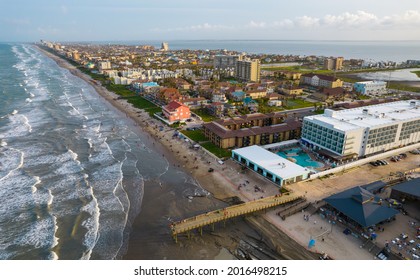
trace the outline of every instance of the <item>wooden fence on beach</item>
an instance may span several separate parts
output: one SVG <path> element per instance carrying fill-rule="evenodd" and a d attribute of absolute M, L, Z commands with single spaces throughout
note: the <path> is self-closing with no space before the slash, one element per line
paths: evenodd
<path fill-rule="evenodd" d="M 186 233 L 189 238 L 191 230 L 198 229 L 200 234 L 202 235 L 202 230 L 204 226 L 211 225 L 214 231 L 214 224 L 218 222 L 226 222 L 226 220 L 236 217 L 248 214 L 270 208 L 297 200 L 303 197 L 292 193 L 287 193 L 287 194 L 271 196 L 231 206 L 218 210 L 212 211 L 189 218 L 175 222 L 170 225 L 172 235 L 176 243 L 179 235 L 177 234 Z"/>

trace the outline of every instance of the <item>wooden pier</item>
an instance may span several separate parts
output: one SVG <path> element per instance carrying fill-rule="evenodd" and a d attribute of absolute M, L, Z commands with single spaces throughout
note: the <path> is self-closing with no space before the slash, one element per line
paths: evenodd
<path fill-rule="evenodd" d="M 218 222 L 222 222 L 224 223 L 229 219 L 254 212 L 270 208 L 302 198 L 303 197 L 292 193 L 287 194 L 272 196 L 231 206 L 218 210 L 212 211 L 179 221 L 175 222 L 170 225 L 172 235 L 176 243 L 177 242 L 178 234 L 186 233 L 189 238 L 191 230 L 197 229 L 202 236 L 202 230 L 204 226 L 211 225 L 214 231 L 214 224 Z"/>

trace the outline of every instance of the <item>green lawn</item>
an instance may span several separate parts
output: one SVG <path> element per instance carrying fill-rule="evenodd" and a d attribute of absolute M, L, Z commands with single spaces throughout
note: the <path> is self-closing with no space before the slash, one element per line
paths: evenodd
<path fill-rule="evenodd" d="M 112 91 L 119 95 L 123 97 L 127 97 L 134 96 L 135 94 L 133 91 L 129 90 L 127 86 L 123 85 L 118 85 L 110 83 L 111 84 L 107 84 L 106 87 L 109 91 Z"/>
<path fill-rule="evenodd" d="M 207 150 L 212 153 L 216 156 L 220 158 L 230 158 L 231 156 L 231 152 L 225 149 L 220 148 L 210 142 L 207 142 L 205 143 L 200 144 L 200 145 Z"/>
<path fill-rule="evenodd" d="M 258 103 L 258 112 L 261 113 L 270 113 L 279 111 L 284 110 L 275 106 L 269 106 L 268 103 L 268 99 L 262 98 L 256 100 Z"/>
<path fill-rule="evenodd" d="M 200 142 L 207 141 L 209 140 L 204 136 L 204 134 L 202 130 L 196 130 L 190 131 L 184 130 L 180 132 L 182 133 L 191 139 L 196 142 Z"/>
<path fill-rule="evenodd" d="M 410 72 L 416 74 L 420 79 L 420 71 L 412 71 Z"/>
<path fill-rule="evenodd" d="M 217 118 L 211 115 L 204 109 L 195 109 L 191 111 L 200 116 L 204 122 L 210 122 L 216 119 L 218 119 Z"/>
<path fill-rule="evenodd" d="M 389 83 L 388 84 L 388 88 L 391 89 L 399 90 L 403 91 L 420 92 L 420 88 L 416 87 L 409 86 L 402 84 L 401 84 L 397 82 L 393 81 Z"/>
<path fill-rule="evenodd" d="M 287 110 L 294 109 L 310 107 L 314 106 L 314 103 L 300 99 L 289 99 L 286 101 L 285 99 L 284 104 L 285 104 L 284 108 L 289 109 Z"/>
<path fill-rule="evenodd" d="M 370 99 L 370 97 L 365 95 L 360 94 L 357 99 L 360 100 L 366 100 Z"/>
<path fill-rule="evenodd" d="M 141 109 L 158 108 L 158 106 L 147 100 L 142 97 L 138 96 L 127 97 L 127 101 L 133 105 L 137 108 Z"/>
<path fill-rule="evenodd" d="M 156 113 L 161 113 L 162 111 L 163 110 L 159 107 L 151 107 L 153 108 L 148 108 L 144 110 L 149 113 L 150 116 L 152 116 Z"/>

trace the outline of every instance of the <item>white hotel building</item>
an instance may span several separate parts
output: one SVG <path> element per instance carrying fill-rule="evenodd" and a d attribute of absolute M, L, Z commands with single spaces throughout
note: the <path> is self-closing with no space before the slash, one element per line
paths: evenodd
<path fill-rule="evenodd" d="M 364 82 L 358 82 L 354 83 L 354 89 L 355 91 L 365 95 L 373 95 L 382 94 L 386 93 L 386 82 L 382 81 L 366 81 Z"/>
<path fill-rule="evenodd" d="M 345 159 L 362 157 L 368 155 L 377 154 L 391 149 L 416 143 L 420 141 L 420 101 L 414 100 L 401 101 L 337 111 L 326 109 L 324 115 L 318 115 L 305 117 L 303 121 L 302 134 L 301 138 L 303 143 L 320 153 L 336 161 L 340 161 Z"/>

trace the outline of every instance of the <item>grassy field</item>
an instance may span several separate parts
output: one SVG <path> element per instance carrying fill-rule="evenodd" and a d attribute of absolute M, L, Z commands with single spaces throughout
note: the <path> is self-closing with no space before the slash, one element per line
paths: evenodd
<path fill-rule="evenodd" d="M 191 111 L 201 117 L 204 122 L 210 122 L 216 119 L 218 119 L 217 118 L 207 113 L 208 112 L 204 109 L 195 109 Z"/>
<path fill-rule="evenodd" d="M 142 97 L 138 96 L 134 96 L 126 98 L 128 102 L 135 106 L 137 108 L 141 109 L 158 108 L 158 106 L 147 100 Z"/>
<path fill-rule="evenodd" d="M 209 140 L 204 136 L 204 134 L 202 130 L 196 130 L 190 131 L 184 130 L 180 132 L 182 133 L 191 139 L 196 142 L 200 142 L 207 141 Z"/>
<path fill-rule="evenodd" d="M 412 71 L 410 72 L 416 74 L 420 79 L 420 71 Z"/>
<path fill-rule="evenodd" d="M 162 109 L 161 108 L 156 106 L 157 107 L 148 108 L 144 110 L 149 113 L 150 116 L 152 116 L 156 113 L 161 113 L 162 111 Z"/>
<path fill-rule="evenodd" d="M 285 104 L 283 107 L 289 110 L 292 109 L 304 108 L 309 107 L 313 107 L 314 105 L 314 103 L 300 99 L 294 99 L 296 100 L 290 99 L 288 101 L 284 100 L 284 104 Z"/>
<path fill-rule="evenodd" d="M 212 153 L 216 156 L 220 158 L 226 158 L 231 157 L 231 152 L 225 149 L 220 148 L 210 142 L 207 142 L 200 145 L 207 150 Z"/>
<path fill-rule="evenodd" d="M 114 92 L 118 95 L 119 95 L 123 97 L 130 97 L 135 95 L 135 93 L 127 88 L 127 86 L 123 85 L 118 85 L 110 83 L 105 86 L 109 91 L 113 91 Z"/>
<path fill-rule="evenodd" d="M 391 89 L 404 91 L 419 92 L 420 92 L 420 88 L 416 87 L 413 87 L 409 86 L 396 82 L 392 82 L 388 83 L 388 88 Z"/>

